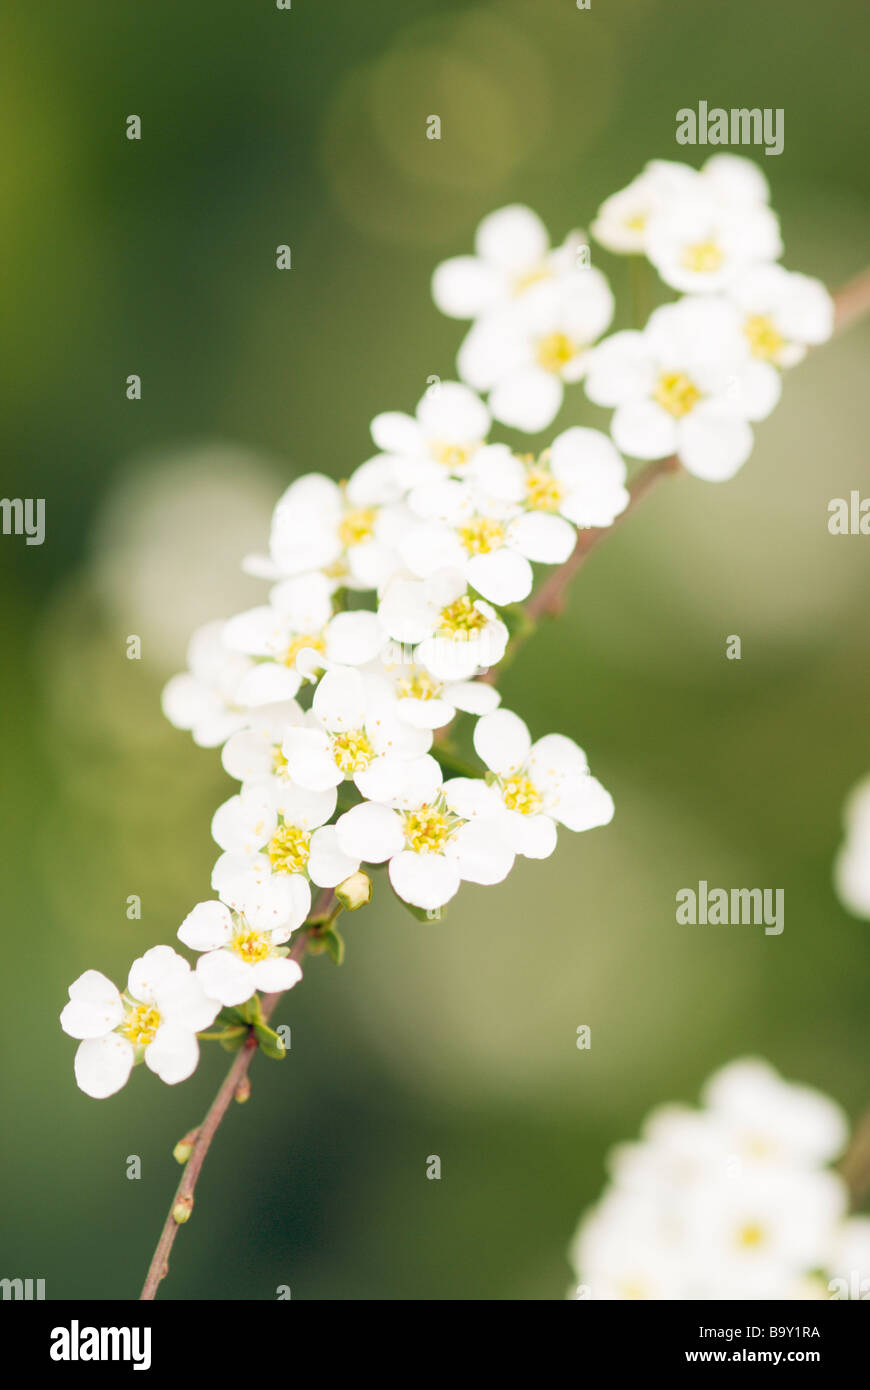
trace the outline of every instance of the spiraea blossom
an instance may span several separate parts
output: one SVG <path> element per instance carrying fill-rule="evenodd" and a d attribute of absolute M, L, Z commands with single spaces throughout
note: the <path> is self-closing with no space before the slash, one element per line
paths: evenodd
<path fill-rule="evenodd" d="M 62 1025 L 81 1041 L 75 1067 L 80 1086 L 93 1096 L 112 1094 L 139 1059 L 169 1082 L 190 1074 L 198 1054 L 197 1035 L 223 1010 L 232 1010 L 230 1028 L 256 1028 L 258 991 L 289 990 L 302 974 L 286 943 L 299 931 L 340 959 L 334 919 L 366 903 L 373 892 L 391 891 L 416 913 L 439 913 L 465 882 L 496 886 L 520 857 L 542 858 L 554 852 L 559 827 L 579 831 L 607 825 L 614 806 L 574 739 L 554 732 L 534 741 L 523 718 L 499 707 L 498 664 L 534 623 L 534 587 L 543 570 L 571 562 L 581 529 L 610 527 L 630 504 L 625 458 L 658 460 L 674 453 L 699 478 L 731 477 L 750 455 L 753 421 L 763 419 L 779 398 L 781 372 L 832 331 L 831 299 L 817 282 L 776 265 L 782 246 L 765 179 L 750 161 L 717 154 L 698 171 L 674 161 L 653 161 L 631 185 L 604 203 L 592 228 L 601 246 L 650 258 L 675 301 L 656 308 L 642 331 L 607 333 L 616 307 L 610 285 L 577 231 L 555 246 L 537 214 L 518 204 L 492 213 L 477 227 L 473 255 L 452 256 L 435 270 L 432 294 L 443 313 L 471 322 L 458 354 L 459 382 L 433 375 L 415 408 L 376 413 L 370 429 L 378 453 L 332 478 L 317 470 L 295 479 L 276 503 L 266 553 L 247 557 L 243 568 L 271 585 L 258 606 L 198 630 L 189 647 L 189 670 L 168 682 L 162 700 L 167 718 L 201 745 L 220 748 L 223 767 L 237 785 L 213 816 L 215 900 L 198 903 L 179 929 L 179 940 L 198 955 L 195 971 L 167 945 L 135 962 L 125 995 L 94 970 L 74 982 Z M 651 1210 L 640 1211 L 645 1163 L 625 1160 L 637 1173 L 637 1190 L 597 1224 L 596 1281 L 619 1288 L 630 1275 L 662 1291 L 681 1287 Z M 714 1129 L 680 1120 L 663 1146 L 679 1165 L 697 1161 L 727 1133 L 733 1149 L 752 1118 L 719 1086 Z M 576 422 L 526 451 L 493 436 L 493 420 L 533 434 L 550 426 L 571 384 L 584 377 L 589 400 L 614 409 L 608 433 Z M 800 1270 L 831 1189 L 827 1180 L 806 1196 L 803 1234 L 783 1228 L 769 1246 L 772 1264 Z M 723 1195 L 710 1246 L 753 1224 L 729 1190 Z M 870 903 L 856 849 L 846 847 L 841 874 L 853 901 Z M 468 766 L 455 755 L 453 722 L 464 728 L 476 762 Z M 784 1120 L 764 1141 L 796 1153 L 797 1142 Z M 785 1103 L 766 1095 L 760 1110 L 785 1117 Z M 762 1095 L 757 1075 L 744 1094 Z"/>
<path fill-rule="evenodd" d="M 175 1084 L 190 1076 L 198 1063 L 199 1051 L 196 1033 L 212 1024 L 220 1008 L 216 995 L 208 994 L 200 977 L 192 973 L 189 963 L 168 946 L 157 945 L 133 962 L 123 995 L 106 976 L 95 970 L 88 970 L 69 987 L 69 1000 L 60 1017 L 61 1026 L 68 1035 L 81 1040 L 75 1056 L 75 1075 L 80 1089 L 93 1098 L 107 1098 L 124 1086 L 134 1065 L 141 1062 L 168 1084 Z"/>
<path fill-rule="evenodd" d="M 834 868 L 834 881 L 837 894 L 847 910 L 859 918 L 870 918 L 870 777 L 864 779 L 854 788 L 847 801 L 844 811 L 845 837 L 836 857 Z"/>
<path fill-rule="evenodd" d="M 597 1300 L 658 1299 L 835 1299 L 856 1297 L 862 1283 L 870 1290 L 870 1248 L 866 1218 L 849 1217 L 847 1186 L 830 1166 L 845 1146 L 849 1127 L 840 1108 L 821 1093 L 783 1081 L 769 1065 L 757 1059 L 744 1059 L 723 1068 L 706 1085 L 701 1110 L 671 1104 L 650 1114 L 638 1142 L 620 1146 L 610 1158 L 611 1184 L 600 1201 L 583 1219 L 569 1251 L 577 1282 L 569 1296 Z"/>

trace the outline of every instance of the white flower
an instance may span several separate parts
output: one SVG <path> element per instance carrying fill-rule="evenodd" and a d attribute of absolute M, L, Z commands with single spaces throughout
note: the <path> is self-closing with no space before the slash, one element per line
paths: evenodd
<path fill-rule="evenodd" d="M 684 1211 L 687 1233 L 687 1255 L 694 1264 L 699 1297 L 758 1299 L 786 1298 L 798 1277 L 822 1266 L 830 1245 L 831 1234 L 845 1214 L 847 1205 L 845 1185 L 832 1172 L 775 1168 L 748 1169 L 731 1181 L 715 1175 L 687 1192 Z"/>
<path fill-rule="evenodd" d="M 315 791 L 337 787 L 342 781 L 352 779 L 363 795 L 377 799 L 390 795 L 400 762 L 422 756 L 431 745 L 432 735 L 428 730 L 413 728 L 397 718 L 392 702 L 381 704 L 357 670 L 334 666 L 321 680 L 316 690 L 307 723 L 304 727 L 288 729 L 283 743 L 288 775 L 297 786 Z"/>
<path fill-rule="evenodd" d="M 295 961 L 288 959 L 283 944 L 291 936 L 292 928 L 287 926 L 272 930 L 257 930 L 240 914 L 231 912 L 223 902 L 213 900 L 197 904 L 178 929 L 178 938 L 193 950 L 202 952 L 196 966 L 196 975 L 209 995 L 227 1007 L 244 1003 L 258 990 L 269 992 L 284 991 L 293 987 L 302 977 L 302 970 Z"/>
<path fill-rule="evenodd" d="M 485 885 L 501 882 L 508 874 L 515 857 L 501 836 L 497 822 L 490 818 L 488 790 L 482 780 L 476 784 L 479 796 L 475 803 L 469 779 L 453 779 L 442 784 L 440 770 L 434 759 L 427 757 L 406 768 L 403 784 L 389 805 L 366 801 L 345 813 L 337 822 L 339 842 L 346 853 L 370 863 L 389 862 L 389 877 L 394 890 L 405 902 L 427 911 L 436 911 L 453 898 L 463 880 Z M 462 809 L 458 809 L 455 794 L 461 794 Z"/>
<path fill-rule="evenodd" d="M 601 206 L 591 226 L 592 235 L 610 251 L 618 253 L 643 253 L 646 249 L 649 226 L 654 217 L 665 209 L 674 198 L 692 192 L 699 174 L 688 166 L 675 161 L 656 160 L 651 162 L 628 186 L 607 198 Z"/>
<path fill-rule="evenodd" d="M 217 809 L 212 822 L 212 835 L 224 851 L 212 873 L 212 887 L 226 904 L 243 914 L 253 928 L 298 927 L 307 919 L 311 903 L 309 880 L 322 887 L 334 887 L 360 867 L 339 851 L 333 826 L 326 825 L 334 813 L 337 798 L 335 788 L 319 791 L 300 789 L 285 779 L 272 778 L 269 782 L 251 783 Z"/>
<path fill-rule="evenodd" d="M 464 681 L 501 660 L 507 644 L 508 630 L 489 604 L 468 594 L 466 582 L 461 570 L 443 570 L 424 580 L 411 579 L 398 575 L 386 586 L 377 612 L 387 635 L 397 641 L 415 645 L 415 660 L 423 664 L 436 679 L 447 682 Z"/>
<path fill-rule="evenodd" d="M 815 1166 L 832 1161 L 843 1150 L 848 1134 L 848 1123 L 840 1107 L 821 1093 L 783 1080 L 771 1066 L 759 1059 L 745 1059 L 731 1064 L 713 1075 L 705 1086 L 702 1098 L 712 1117 L 724 1127 L 730 1150 L 747 1162 Z"/>
<path fill-rule="evenodd" d="M 558 734 L 550 734 L 533 743 L 525 722 L 510 710 L 497 710 L 478 719 L 474 733 L 474 748 L 494 776 L 489 790 L 498 798 L 499 806 L 498 825 L 514 852 L 531 858 L 546 858 L 556 849 L 557 823 L 577 832 L 608 824 L 615 813 L 611 796 L 589 772 L 585 754 L 573 740 Z M 470 784 L 463 780 L 462 792 Z"/>
<path fill-rule="evenodd" d="M 437 382 L 427 389 L 417 407 L 415 418 L 400 412 L 384 412 L 372 420 L 371 431 L 375 443 L 393 459 L 395 473 L 403 488 L 452 475 L 461 475 L 484 444 L 491 422 L 490 413 L 477 394 L 466 386 L 453 382 Z"/>
<path fill-rule="evenodd" d="M 856 786 L 849 797 L 844 810 L 846 837 L 836 859 L 834 869 L 834 881 L 837 894 L 845 907 L 856 916 L 870 918 L 870 776 Z"/>
<path fill-rule="evenodd" d="M 346 484 L 340 485 L 321 473 L 307 474 L 295 481 L 278 501 L 272 521 L 269 556 L 250 556 L 245 563 L 246 570 L 261 577 L 277 579 L 323 569 L 346 587 L 360 589 L 376 588 L 395 565 L 392 541 L 399 519 L 390 506 L 402 495 L 392 460 L 380 455 L 357 468 Z"/>
<path fill-rule="evenodd" d="M 333 613 L 332 596 L 335 585 L 325 574 L 317 572 L 290 578 L 272 588 L 269 604 L 238 615 L 226 624 L 225 641 L 229 647 L 264 659 L 257 663 L 240 682 L 237 694 L 247 704 L 252 706 L 293 699 L 305 678 L 319 667 L 334 663 L 357 665 L 373 660 L 383 643 L 383 632 L 374 613 L 363 610 Z"/>
<path fill-rule="evenodd" d="M 751 265 L 775 260 L 783 251 L 777 217 L 769 207 L 760 203 L 727 207 L 714 195 L 705 190 L 699 194 L 678 198 L 652 220 L 647 233 L 646 252 L 662 279 L 673 288 L 689 293 L 719 292 L 731 284 Z"/>
<path fill-rule="evenodd" d="M 248 727 L 230 737 L 223 748 L 221 757 L 224 768 L 231 776 L 243 783 L 269 781 L 272 777 L 287 778 L 286 760 L 282 751 L 283 738 L 288 727 L 303 726 L 307 717 L 295 699 L 257 707 L 252 709 Z"/>
<path fill-rule="evenodd" d="M 717 298 L 691 297 L 654 310 L 643 332 L 622 331 L 605 340 L 595 351 L 585 385 L 589 398 L 597 404 L 617 407 L 610 425 L 614 441 L 623 452 L 638 458 L 657 459 L 676 453 L 689 472 L 715 482 L 732 477 L 750 455 L 753 438 L 747 419 L 762 419 L 773 407 L 771 375 L 765 365 L 749 359 L 735 306 Z"/>
<path fill-rule="evenodd" d="M 612 321 L 614 302 L 606 277 L 595 267 L 576 268 L 533 287 L 516 304 L 476 320 L 461 346 L 457 360 L 460 377 L 481 392 L 489 392 L 489 408 L 494 418 L 526 432 L 536 432 L 549 425 L 562 405 L 565 383 L 580 380 L 586 368 L 589 348 Z"/>
<path fill-rule="evenodd" d="M 531 561 L 560 565 L 572 551 L 576 540 L 573 528 L 560 521 L 552 528 L 552 518 L 543 518 L 496 497 L 481 485 L 480 473 L 473 481 L 447 480 L 416 489 L 409 500 L 414 513 L 421 518 L 409 526 L 399 550 L 409 571 L 424 579 L 443 569 L 461 573 L 467 583 L 493 604 L 506 605 L 524 600 L 532 590 L 534 578 Z"/>
<path fill-rule="evenodd" d="M 539 217 L 525 205 L 509 205 L 490 214 L 481 221 L 475 236 L 475 256 L 459 256 L 442 263 L 435 270 L 432 282 L 433 301 L 444 314 L 461 319 L 473 319 L 518 299 L 536 285 L 568 269 L 575 259 L 578 237 L 572 233 L 561 248 L 551 252 L 548 232 Z"/>
<path fill-rule="evenodd" d="M 745 272 L 729 287 L 728 296 L 737 306 L 741 314 L 741 325 L 752 356 L 761 362 L 780 368 L 791 367 L 803 359 L 808 346 L 824 342 L 832 335 L 834 322 L 834 306 L 832 298 L 821 281 L 801 274 L 787 271 L 778 264 L 756 266 Z"/>
<path fill-rule="evenodd" d="M 849 1297 L 866 1300 L 870 1291 L 870 1216 L 853 1216 L 842 1224 L 837 1231 L 825 1261 L 825 1268 L 833 1278 L 844 1282 Z"/>
<path fill-rule="evenodd" d="M 244 701 L 238 698 L 238 686 L 253 665 L 250 659 L 228 648 L 224 639 L 226 623 L 215 621 L 198 628 L 191 637 L 187 654 L 190 671 L 173 676 L 162 691 L 162 706 L 165 716 L 175 727 L 191 731 L 195 742 L 200 746 L 213 747 L 222 743 L 232 734 L 246 725 L 249 715 Z"/>
<path fill-rule="evenodd" d="M 597 430 L 583 427 L 572 427 L 562 432 L 536 460 L 534 456 L 518 457 L 507 450 L 493 458 L 497 445 L 470 469 L 467 482 L 521 506 L 534 516 L 534 525 L 542 543 L 541 552 L 529 556 L 534 560 L 541 558 L 541 554 L 570 553 L 576 540 L 573 528 L 608 527 L 629 503 L 629 493 L 625 485 L 627 471 L 624 461 L 608 436 Z"/>
<path fill-rule="evenodd" d="M 102 973 L 89 969 L 69 987 L 70 1000 L 59 1017 L 65 1033 L 82 1040 L 75 1057 L 75 1076 L 80 1089 L 94 1098 L 105 1098 L 123 1087 L 135 1062 L 142 1061 L 167 1084 L 176 1084 L 191 1075 L 197 1064 L 199 1051 L 196 1033 L 212 1024 L 220 1008 L 215 997 L 209 997 L 187 962 L 168 946 L 155 946 L 132 963 L 126 992 L 123 996 Z"/>
<path fill-rule="evenodd" d="M 393 700 L 396 716 L 415 728 L 434 730 L 451 722 L 459 710 L 480 716 L 497 708 L 501 697 L 492 685 L 479 681 L 439 681 L 423 666 L 407 658 L 400 644 L 391 641 L 383 651 L 379 662 L 363 670 L 367 686 L 375 690 L 375 699 L 386 704 Z"/>

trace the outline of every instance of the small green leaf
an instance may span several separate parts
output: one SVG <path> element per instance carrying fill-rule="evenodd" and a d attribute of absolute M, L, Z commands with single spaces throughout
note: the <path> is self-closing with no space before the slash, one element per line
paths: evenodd
<path fill-rule="evenodd" d="M 239 1030 L 238 1034 L 229 1034 L 220 1040 L 220 1045 L 223 1050 L 232 1053 L 239 1051 L 245 1044 L 248 1034 L 246 1028 Z"/>
<path fill-rule="evenodd" d="M 256 1023 L 254 1027 L 254 1032 L 261 1050 L 266 1056 L 279 1061 L 284 1058 L 286 1054 L 285 1045 L 279 1035 L 263 1023 Z"/>
<path fill-rule="evenodd" d="M 324 933 L 323 939 L 326 945 L 326 948 L 331 958 L 337 965 L 341 965 L 344 959 L 345 949 L 344 941 L 337 929 L 333 926 L 330 930 Z"/>

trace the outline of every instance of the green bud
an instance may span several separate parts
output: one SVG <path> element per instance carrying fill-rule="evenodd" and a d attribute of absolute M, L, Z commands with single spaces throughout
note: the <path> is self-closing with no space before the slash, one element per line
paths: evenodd
<path fill-rule="evenodd" d="M 372 896 L 372 881 L 364 871 L 357 871 L 344 880 L 335 890 L 335 896 L 344 908 L 350 911 L 355 911 L 370 901 Z"/>
<path fill-rule="evenodd" d="M 189 1219 L 193 1209 L 193 1198 L 188 1196 L 183 1196 L 177 1200 L 172 1209 L 172 1217 L 178 1225 L 186 1223 Z"/>

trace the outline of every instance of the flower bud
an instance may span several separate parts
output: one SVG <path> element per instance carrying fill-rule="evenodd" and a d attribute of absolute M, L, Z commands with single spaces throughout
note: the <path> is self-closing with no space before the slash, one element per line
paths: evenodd
<path fill-rule="evenodd" d="M 176 1145 L 173 1150 L 173 1156 L 180 1165 L 185 1165 L 191 1156 L 195 1142 L 199 1132 L 199 1128 L 197 1127 L 186 1134 Z"/>
<path fill-rule="evenodd" d="M 372 896 L 372 881 L 364 871 L 357 871 L 342 882 L 335 890 L 336 897 L 343 907 L 350 911 L 354 911 L 369 902 Z"/>
<path fill-rule="evenodd" d="M 193 1209 L 193 1198 L 188 1196 L 181 1196 L 175 1203 L 172 1209 L 172 1215 L 177 1225 L 186 1223 L 189 1219 Z"/>
<path fill-rule="evenodd" d="M 251 1085 L 249 1077 L 245 1076 L 238 1084 L 234 1093 L 234 1098 L 236 1102 L 241 1104 L 247 1102 L 251 1094 Z"/>

